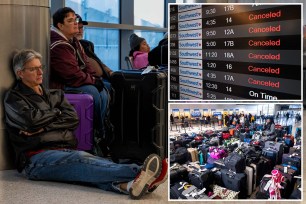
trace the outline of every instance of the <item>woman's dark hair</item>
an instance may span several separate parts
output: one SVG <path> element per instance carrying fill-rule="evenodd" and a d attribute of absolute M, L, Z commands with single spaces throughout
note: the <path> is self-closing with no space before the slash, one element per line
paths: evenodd
<path fill-rule="evenodd" d="M 270 124 L 276 124 L 274 123 L 274 119 L 275 118 L 271 117 L 266 118 L 270 120 Z"/>
<path fill-rule="evenodd" d="M 135 47 L 135 48 L 130 50 L 129 55 L 130 56 L 134 57 L 133 56 L 133 54 L 135 51 L 139 51 L 140 49 L 140 44 Z"/>
<path fill-rule="evenodd" d="M 64 19 L 66 18 L 68 13 L 74 13 L 75 15 L 75 11 L 69 7 L 63 7 L 65 8 L 61 8 L 56 11 L 53 15 L 53 26 L 57 28 L 58 28 L 57 24 L 60 23 L 64 24 Z"/>

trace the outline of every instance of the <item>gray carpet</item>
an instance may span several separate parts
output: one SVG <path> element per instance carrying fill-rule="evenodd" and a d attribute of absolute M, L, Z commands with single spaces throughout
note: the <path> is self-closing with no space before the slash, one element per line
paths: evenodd
<path fill-rule="evenodd" d="M 45 203 L 52 204 L 59 204 L 63 203 L 68 204 L 84 203 L 84 204 L 107 203 L 143 203 L 144 201 L 147 203 L 154 203 L 162 201 L 167 201 L 167 183 L 163 184 L 152 193 L 144 196 L 142 200 L 137 201 L 131 200 L 128 196 L 101 190 L 97 188 L 77 185 L 62 183 L 42 181 L 33 181 L 27 180 L 23 174 L 19 174 L 16 170 L 8 170 L 4 171 L 0 171 L 0 204 L 41 204 Z"/>

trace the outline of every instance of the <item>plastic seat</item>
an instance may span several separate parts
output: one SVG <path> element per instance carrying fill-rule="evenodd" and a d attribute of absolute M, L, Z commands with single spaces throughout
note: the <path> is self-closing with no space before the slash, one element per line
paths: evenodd
<path fill-rule="evenodd" d="M 134 68 L 133 63 L 133 57 L 126 56 L 125 59 L 125 60 L 127 64 L 128 69 L 130 69 L 130 70 Z"/>

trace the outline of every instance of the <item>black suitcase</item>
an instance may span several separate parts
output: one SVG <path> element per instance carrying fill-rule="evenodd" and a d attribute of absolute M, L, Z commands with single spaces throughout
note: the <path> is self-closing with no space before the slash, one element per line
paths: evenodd
<path fill-rule="evenodd" d="M 182 147 L 184 147 L 187 148 L 191 146 L 189 144 L 194 140 L 190 139 L 181 138 L 181 139 L 174 141 L 173 142 L 175 148 Z"/>
<path fill-rule="evenodd" d="M 247 191 L 246 187 L 247 183 L 247 177 L 245 173 L 236 173 L 225 169 L 221 169 L 222 178 L 222 182 L 223 182 L 225 188 L 238 192 L 239 192 L 238 197 L 243 199 L 247 197 Z"/>
<path fill-rule="evenodd" d="M 179 163 L 179 164 L 183 164 L 187 162 L 187 161 L 191 161 L 190 154 L 189 154 L 187 149 L 184 147 L 179 147 L 171 154 L 170 155 L 170 164 Z"/>
<path fill-rule="evenodd" d="M 224 186 L 224 185 L 222 181 L 222 174 L 220 170 L 217 170 L 213 172 L 213 176 L 214 184 L 218 185 L 219 186 Z"/>
<path fill-rule="evenodd" d="M 267 174 L 263 176 L 260 182 L 259 189 L 257 193 L 256 194 L 256 199 L 267 199 L 271 196 L 269 194 L 269 190 L 270 189 L 266 188 L 267 183 L 271 180 L 271 176 Z"/>
<path fill-rule="evenodd" d="M 285 164 L 296 167 L 300 172 L 301 168 L 301 154 L 295 153 L 293 154 L 284 154 L 282 159 L 282 163 Z"/>
<path fill-rule="evenodd" d="M 267 141 L 266 140 L 264 149 L 267 149 L 276 151 L 277 155 L 276 160 L 276 164 L 280 164 L 281 162 L 284 150 L 283 143 L 277 142 Z"/>
<path fill-rule="evenodd" d="M 170 187 L 170 199 L 187 199 L 186 196 L 182 195 L 182 192 L 186 189 L 184 188 L 189 189 L 187 188 L 192 186 L 186 182 L 182 181 L 176 183 Z"/>
<path fill-rule="evenodd" d="M 209 188 L 210 185 L 213 184 L 212 174 L 210 170 L 208 169 L 204 169 L 200 170 L 194 170 L 188 173 L 190 174 L 188 175 L 190 183 L 198 188 L 198 189 Z"/>
<path fill-rule="evenodd" d="M 278 152 L 276 150 L 269 148 L 263 148 L 262 153 L 263 156 L 271 160 L 273 165 L 273 166 L 277 164 L 278 162 L 277 163 L 278 156 Z"/>
<path fill-rule="evenodd" d="M 290 199 L 301 199 L 301 191 L 298 189 L 294 189 L 289 198 Z"/>
<path fill-rule="evenodd" d="M 258 162 L 259 163 L 255 163 L 257 166 L 257 177 L 256 182 L 259 186 L 261 179 L 265 176 L 263 175 L 270 174 L 274 166 L 272 161 L 269 159 L 261 156 Z"/>
<path fill-rule="evenodd" d="M 181 164 L 176 163 L 174 164 L 170 167 L 170 184 L 174 184 L 176 182 L 181 181 L 185 181 L 183 180 L 187 181 L 188 179 L 188 172 L 186 167 L 179 165 Z"/>
<path fill-rule="evenodd" d="M 279 170 L 283 176 L 287 178 L 289 181 L 289 185 L 287 186 L 286 193 L 287 191 L 286 196 L 289 197 L 292 192 L 294 188 L 294 186 L 296 182 L 296 178 L 293 177 L 298 175 L 298 172 L 295 170 L 291 168 L 289 167 L 291 166 L 285 167 L 281 165 L 277 165 L 273 168 Z"/>
<path fill-rule="evenodd" d="M 245 171 L 246 165 L 245 157 L 244 156 L 237 153 L 233 152 L 224 159 L 224 163 L 227 169 L 231 170 L 237 173 L 243 173 Z"/>
<path fill-rule="evenodd" d="M 168 129 L 167 127 L 168 121 L 167 112 L 167 71 L 154 71 L 141 75 L 142 72 L 137 70 L 131 70 L 125 71 L 121 70 L 113 73 L 111 77 L 111 82 L 114 92 L 113 104 L 111 105 L 110 116 L 111 123 L 114 127 L 114 139 L 110 147 L 111 152 L 113 159 L 126 159 L 139 160 L 143 161 L 149 154 L 154 153 L 158 154 L 163 158 L 167 156 L 167 150 L 168 138 L 167 133 Z"/>

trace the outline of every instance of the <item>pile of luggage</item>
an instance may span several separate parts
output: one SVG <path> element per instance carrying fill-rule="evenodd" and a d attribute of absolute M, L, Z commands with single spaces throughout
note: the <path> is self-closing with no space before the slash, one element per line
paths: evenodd
<path fill-rule="evenodd" d="M 227 127 L 217 130 L 207 130 L 203 132 L 195 133 L 186 133 L 170 137 L 170 199 L 275 199 L 301 199 L 300 183 L 301 176 L 301 157 L 300 134 L 297 129 L 295 136 L 292 135 L 290 128 L 286 127 L 277 126 L 276 134 L 270 135 L 265 135 L 257 125 L 248 128 L 239 126 L 227 128 Z"/>

